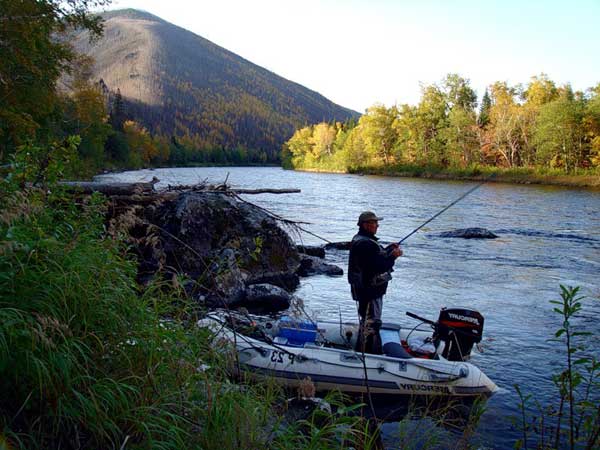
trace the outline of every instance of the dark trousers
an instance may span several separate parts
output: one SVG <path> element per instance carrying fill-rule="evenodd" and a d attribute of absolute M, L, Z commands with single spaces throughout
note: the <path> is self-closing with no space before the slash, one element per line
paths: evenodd
<path fill-rule="evenodd" d="M 359 333 L 356 346 L 356 351 L 374 354 L 382 354 L 382 343 L 379 331 L 382 323 L 381 319 L 382 315 L 382 297 L 369 300 L 358 299 L 358 311 L 360 318 Z"/>

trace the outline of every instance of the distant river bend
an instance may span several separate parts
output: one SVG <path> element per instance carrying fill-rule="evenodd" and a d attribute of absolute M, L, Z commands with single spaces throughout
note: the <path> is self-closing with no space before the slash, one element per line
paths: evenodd
<path fill-rule="evenodd" d="M 517 382 L 523 391 L 531 393 L 542 403 L 555 394 L 549 375 L 558 370 L 563 360 L 561 352 L 548 340 L 561 323 L 548 301 L 558 298 L 559 283 L 581 286 L 583 294 L 591 298 L 586 302 L 577 326 L 597 333 L 589 343 L 592 352 L 600 356 L 600 192 L 554 187 L 513 185 L 489 183 L 474 192 L 405 242 L 403 257 L 398 261 L 384 305 L 384 320 L 407 323 L 406 310 L 435 319 L 441 306 L 460 306 L 479 310 L 485 316 L 484 353 L 474 355 L 473 362 L 504 389 L 489 401 L 478 431 L 482 444 L 498 448 L 510 448 L 520 436 L 512 427 L 510 417 L 517 417 L 517 397 L 512 386 Z M 301 188 L 302 194 L 246 196 L 248 200 L 290 219 L 312 223 L 305 227 L 315 234 L 330 241 L 347 241 L 355 233 L 357 216 L 364 210 L 373 210 L 384 218 L 380 225 L 379 236 L 390 243 L 404 236 L 470 188 L 474 183 L 338 174 L 323 174 L 287 171 L 277 168 L 186 168 L 146 170 L 99 176 L 101 180 L 140 181 L 158 177 L 162 184 L 190 184 L 202 181 L 223 182 L 229 173 L 228 183 L 243 188 Z M 356 318 L 355 304 L 351 301 L 345 277 L 318 276 L 306 279 L 297 293 L 320 318 L 352 320 Z M 484 227 L 499 235 L 499 239 L 471 240 L 439 238 L 439 233 L 457 228 Z M 327 254 L 328 261 L 346 268 L 348 252 L 334 251 Z M 293 235 L 298 242 L 316 244 L 324 243 L 312 234 Z M 385 445 L 394 446 L 395 427 L 389 423 L 384 432 Z"/>

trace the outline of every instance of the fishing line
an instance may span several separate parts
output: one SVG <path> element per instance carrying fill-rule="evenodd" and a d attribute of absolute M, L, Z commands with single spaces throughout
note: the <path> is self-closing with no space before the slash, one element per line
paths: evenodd
<path fill-rule="evenodd" d="M 489 181 L 493 177 L 491 176 L 485 180 L 470 189 L 462 195 L 433 216 L 425 222 L 411 232 L 399 241 L 398 243 L 399 245 L 422 228 L 429 223 L 439 216 L 451 207 L 456 204 L 467 196 L 474 191 Z"/>

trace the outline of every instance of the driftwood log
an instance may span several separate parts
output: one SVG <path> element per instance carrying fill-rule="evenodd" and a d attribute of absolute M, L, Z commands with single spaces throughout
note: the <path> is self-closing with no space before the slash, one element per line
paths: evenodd
<path fill-rule="evenodd" d="M 156 195 L 163 196 L 166 192 L 156 191 L 154 185 L 160 181 L 155 177 L 151 182 L 137 182 L 133 183 L 113 182 L 94 182 L 80 181 L 62 182 L 60 184 L 80 193 L 87 194 L 94 192 L 99 192 L 109 196 L 119 196 L 121 200 L 125 200 L 124 196 Z M 235 194 L 279 194 L 300 193 L 301 189 L 274 189 L 270 188 L 250 189 L 233 189 L 225 184 L 215 186 L 204 184 L 196 185 L 183 185 L 169 186 L 166 191 L 169 192 L 176 191 L 180 192 L 185 191 L 193 191 L 230 193 Z M 141 199 L 137 198 L 135 200 L 139 201 Z"/>
<path fill-rule="evenodd" d="M 90 194 L 94 192 L 99 192 L 109 196 L 118 195 L 129 195 L 150 194 L 155 193 L 154 184 L 150 182 L 140 183 L 123 183 L 115 182 L 111 183 L 93 182 L 74 181 L 70 182 L 62 182 L 61 185 L 69 187 L 74 191 L 80 192 L 84 194 Z"/>
<path fill-rule="evenodd" d="M 237 194 L 262 194 L 266 193 L 273 194 L 284 194 L 295 193 L 299 193 L 302 191 L 299 189 L 231 189 L 229 190 Z"/>

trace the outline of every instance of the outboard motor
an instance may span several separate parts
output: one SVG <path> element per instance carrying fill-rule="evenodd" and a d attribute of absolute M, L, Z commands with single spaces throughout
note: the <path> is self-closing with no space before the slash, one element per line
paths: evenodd
<path fill-rule="evenodd" d="M 484 318 L 478 311 L 458 308 L 442 308 L 436 326 L 436 331 L 434 339 L 445 341 L 445 346 L 441 356 L 450 361 L 465 361 L 469 359 L 473 345 L 481 341 L 483 332 Z"/>

